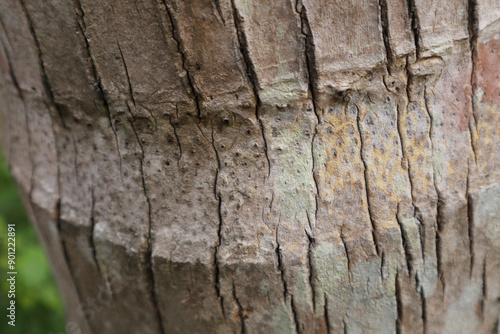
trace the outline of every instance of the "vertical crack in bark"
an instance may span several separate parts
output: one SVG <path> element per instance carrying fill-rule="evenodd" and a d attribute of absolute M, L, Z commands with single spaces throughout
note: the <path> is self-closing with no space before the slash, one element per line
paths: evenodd
<path fill-rule="evenodd" d="M 308 239 L 308 253 L 309 284 L 311 288 L 312 296 L 312 304 L 314 312 L 316 309 L 316 293 L 313 282 L 314 274 L 313 260 L 313 256 L 312 251 L 314 247 L 316 241 L 315 240 L 307 231 L 308 230 L 304 230 L 306 235 Z M 309 217 L 308 215 L 308 219 L 309 221 Z"/>
<path fill-rule="evenodd" d="M 148 213 L 147 220 L 148 218 L 147 235 L 147 249 L 144 254 L 144 258 L 146 266 L 146 275 L 151 286 L 150 297 L 152 303 L 155 310 L 159 328 L 161 333 L 165 333 L 156 292 L 156 288 L 153 265 L 152 252 L 152 206 L 147 190 L 144 171 L 144 163 L 145 153 L 143 145 L 140 139 L 132 119 L 128 118 L 129 121 L 141 151 L 141 155 L 139 160 L 140 164 L 140 170 L 143 192 L 148 208 Z M 131 115 L 132 115 L 130 108 L 128 110 Z"/>
<path fill-rule="evenodd" d="M 327 334 L 330 334 L 331 332 L 331 328 L 329 319 L 328 306 L 328 299 L 326 293 L 324 293 L 324 318 L 327 331 Z"/>
<path fill-rule="evenodd" d="M 470 263 L 470 278 L 472 278 L 473 271 L 475 262 L 475 255 L 474 251 L 475 247 L 474 230 L 475 229 L 474 222 L 474 215 L 473 217 L 474 210 L 473 201 L 472 197 L 470 193 L 470 182 L 471 184 L 470 175 L 470 161 L 468 158 L 468 166 L 466 180 L 466 187 L 465 194 L 467 205 L 468 232 L 469 247 Z"/>
<path fill-rule="evenodd" d="M 281 248 L 279 241 L 279 228 L 281 221 L 281 214 L 280 212 L 278 223 L 276 227 L 275 237 L 276 239 L 276 245 L 275 251 L 277 255 L 278 267 L 279 272 L 280 270 L 280 275 L 283 287 L 283 296 L 284 302 L 286 305 L 286 302 L 288 294 L 287 281 L 286 283 L 285 277 L 284 268 L 282 259 Z"/>
<path fill-rule="evenodd" d="M 409 83 L 409 79 L 407 76 L 407 103 L 406 108 L 400 108 L 399 103 L 397 104 L 396 123 L 397 127 L 396 128 L 398 133 L 400 144 L 403 166 L 407 171 L 407 175 L 410 187 L 410 194 L 412 202 L 413 211 L 413 215 L 415 219 L 419 222 L 418 227 L 419 238 L 421 250 L 421 254 L 422 262 L 425 262 L 425 251 L 424 246 L 425 244 L 422 238 L 422 222 L 419 216 L 419 212 L 414 195 L 413 181 L 412 177 L 410 160 L 406 157 L 405 148 L 409 146 L 406 142 L 406 136 L 403 134 L 401 129 L 403 120 L 403 110 L 406 110 L 408 114 L 408 110 L 410 101 L 410 94 L 408 89 Z M 399 217 L 397 217 L 398 222 L 399 224 Z M 398 212 L 399 210 L 399 202 L 398 204 Z M 399 228 L 402 228 L 401 223 Z"/>
<path fill-rule="evenodd" d="M 300 322 L 299 322 L 297 309 L 296 308 L 293 295 L 291 295 L 291 307 L 293 318 L 293 320 L 295 325 L 295 329 L 297 334 L 301 334 Z"/>
<path fill-rule="evenodd" d="M 400 202 L 399 204 L 398 202 L 397 207 L 396 219 L 399 226 L 400 231 L 401 235 L 402 245 L 405 255 L 406 263 L 408 271 L 408 272 L 410 276 L 415 273 L 414 267 L 413 265 L 413 261 L 410 250 L 409 249 L 408 240 L 408 236 L 404 228 L 399 216 L 400 208 Z"/>
<path fill-rule="evenodd" d="M 423 326 L 423 334 L 427 334 L 428 333 L 427 326 L 427 303 L 424 292 L 424 288 L 420 290 L 421 308 L 422 312 L 421 315 Z"/>
<path fill-rule="evenodd" d="M 295 7 L 295 9 L 301 20 L 301 33 L 305 40 L 305 56 L 306 66 L 308 77 L 308 82 L 309 90 L 311 94 L 311 101 L 313 105 L 314 112 L 317 118 L 318 124 L 322 122 L 321 116 L 317 107 L 318 83 L 318 77 L 316 61 L 315 54 L 315 45 L 314 40 L 310 26 L 306 8 L 302 3 L 301 0 L 297 0 Z"/>
<path fill-rule="evenodd" d="M 232 5 L 234 21 L 238 43 L 242 57 L 252 89 L 254 97 L 256 101 L 255 112 L 256 118 L 260 126 L 264 144 L 264 149 L 266 158 L 268 165 L 268 178 L 270 177 L 271 169 L 271 164 L 268 152 L 268 144 L 265 132 L 264 122 L 260 114 L 262 103 L 259 94 L 259 90 L 260 86 L 253 62 L 250 56 L 246 35 L 242 26 L 242 18 L 235 4 L 234 0 L 230 0 Z"/>
<path fill-rule="evenodd" d="M 74 0 L 75 8 L 76 12 L 80 14 L 81 16 L 80 20 L 77 20 L 78 25 L 84 44 L 84 48 L 87 53 L 87 58 L 90 64 L 90 69 L 93 76 L 95 82 L 95 86 L 97 89 L 107 115 L 111 129 L 114 135 L 116 146 L 117 152 L 119 159 L 120 181 L 123 186 L 122 163 L 122 158 L 120 150 L 118 137 L 112 118 L 111 113 L 107 99 L 96 67 L 95 62 L 93 58 L 90 45 L 86 34 L 85 13 L 81 5 L 80 0 Z"/>
<path fill-rule="evenodd" d="M 351 275 L 351 264 L 348 250 L 346 245 L 345 238 L 343 232 L 344 231 L 341 231 L 340 236 L 341 241 L 345 252 L 346 254 L 347 262 L 347 266 L 348 272 L 349 280 L 350 282 L 352 278 Z"/>
<path fill-rule="evenodd" d="M 194 83 L 194 79 L 192 73 L 188 70 L 189 62 L 186 54 L 183 50 L 183 45 L 182 40 L 177 22 L 173 14 L 166 1 L 170 0 L 162 0 L 171 28 L 172 37 L 175 42 L 177 47 L 177 51 L 181 57 L 182 67 L 186 74 L 187 82 L 191 89 L 194 99 L 195 104 L 197 111 L 198 118 L 202 118 L 201 103 L 201 97 L 199 93 L 196 89 Z"/>
<path fill-rule="evenodd" d="M 477 51 L 479 28 L 479 22 L 477 4 L 477 0 L 468 0 L 468 21 L 469 41 L 469 45 L 471 56 L 471 74 L 470 78 L 471 94 L 471 111 L 474 124 L 469 121 L 469 128 L 471 147 L 475 163 L 477 164 L 476 144 L 476 137 L 478 134 L 478 116 L 475 103 L 475 94 L 477 89 L 476 78 L 476 71 L 477 69 L 476 64 L 478 56 Z M 475 135 L 472 128 L 473 124 L 476 129 Z"/>
<path fill-rule="evenodd" d="M 441 235 L 444 227 L 442 219 L 442 210 L 441 208 L 444 203 L 441 194 L 437 185 L 437 175 L 435 163 L 433 161 L 432 165 L 433 171 L 433 184 L 437 197 L 436 212 L 437 210 L 436 221 L 437 226 L 436 237 L 436 253 L 438 277 L 442 284 L 443 294 L 444 299 L 445 284 L 444 276 L 444 270 L 442 260 L 443 260 Z M 426 112 L 429 119 L 429 129 L 428 131 L 431 144 L 432 155 L 434 158 L 434 140 L 433 131 L 434 119 L 429 106 L 429 102 L 428 98 L 427 87 L 425 86 L 423 91 L 424 93 L 424 103 Z"/>
<path fill-rule="evenodd" d="M 122 156 L 120 150 L 119 142 L 117 133 L 112 120 L 111 112 L 106 100 L 103 100 L 105 109 L 106 109 L 107 115 L 111 129 L 114 135 L 117 151 L 117 153 L 119 158 L 119 162 L 120 180 L 123 187 L 123 183 L 122 162 Z"/>
<path fill-rule="evenodd" d="M 304 38 L 306 69 L 307 69 L 308 85 L 309 91 L 311 95 L 311 101 L 314 113 L 318 123 L 315 125 L 314 132 L 311 142 L 312 174 L 316 192 L 315 199 L 315 223 L 318 219 L 319 203 L 319 198 L 320 194 L 319 185 L 315 171 L 317 167 L 314 151 L 314 144 L 318 132 L 317 127 L 322 121 L 321 115 L 317 107 L 317 99 L 316 99 L 318 91 L 318 76 L 315 55 L 315 47 L 314 40 L 308 19 L 306 7 L 301 2 L 301 0 L 297 0 L 295 7 L 295 10 L 299 16 L 301 21 L 300 32 Z"/>
<path fill-rule="evenodd" d="M 443 233 L 444 224 L 443 226 L 442 211 L 441 207 L 443 204 L 443 200 L 439 191 L 436 184 L 436 177 L 434 174 L 434 186 L 436 190 L 438 200 L 437 201 L 437 215 L 436 220 L 437 224 L 436 239 L 437 263 L 438 277 L 442 284 L 443 296 L 444 299 L 445 287 L 443 262 L 443 246 L 441 238 L 441 234 Z"/>
<path fill-rule="evenodd" d="M 92 256 L 97 268 L 98 272 L 101 277 L 103 276 L 101 270 L 98 260 L 97 256 L 97 252 L 95 244 L 94 236 L 95 228 L 95 202 L 94 185 L 92 180 L 91 187 L 91 203 L 90 222 L 91 224 L 90 229 L 89 242 L 92 253 Z"/>
<path fill-rule="evenodd" d="M 393 61 L 393 57 L 392 50 L 390 46 L 390 37 L 389 22 L 388 15 L 387 0 L 379 0 L 380 19 L 381 23 L 383 40 L 386 54 L 387 62 L 386 66 L 388 74 L 392 76 L 391 70 L 391 66 Z"/>
<path fill-rule="evenodd" d="M 396 308 L 397 312 L 396 327 L 396 333 L 398 334 L 402 334 L 403 332 L 403 302 L 401 282 L 400 272 L 401 271 L 397 270 L 395 280 L 395 294 L 397 307 Z"/>
<path fill-rule="evenodd" d="M 214 5 L 216 9 L 218 15 L 220 19 L 223 24 L 224 26 L 225 24 L 225 22 L 223 14 L 221 8 L 220 4 L 220 0 L 213 0 Z"/>
<path fill-rule="evenodd" d="M 232 291 L 233 297 L 238 307 L 238 315 L 240 319 L 241 332 L 239 333 L 244 334 L 246 333 L 245 319 L 246 319 L 245 311 L 242 305 L 237 297 L 236 290 L 234 282 L 233 281 L 232 287 Z"/>
<path fill-rule="evenodd" d="M 126 61 L 122 50 L 119 41 L 117 37 L 116 40 L 117 45 L 120 55 L 121 59 L 124 69 L 127 81 L 129 93 L 129 96 L 134 106 L 136 106 L 136 104 L 134 96 L 132 84 L 130 78 L 128 69 Z"/>
<path fill-rule="evenodd" d="M 224 301 L 223 297 L 221 293 L 220 282 L 220 266 L 218 258 L 218 254 L 222 243 L 222 229 L 223 225 L 222 210 L 222 198 L 217 186 L 218 178 L 219 173 L 221 168 L 221 163 L 219 154 L 215 144 L 214 130 L 212 125 L 212 137 L 211 139 L 212 147 L 215 152 L 218 165 L 215 176 L 214 183 L 214 191 L 216 199 L 218 202 L 218 219 L 219 221 L 217 233 L 218 240 L 215 246 L 213 258 L 214 270 L 215 289 L 217 298 L 219 300 L 222 314 L 224 319 L 226 318 L 225 314 Z"/>
<path fill-rule="evenodd" d="M 415 46 L 416 50 L 416 55 L 417 59 L 420 58 L 421 52 L 421 39 L 420 30 L 421 30 L 419 18 L 417 9 L 416 4 L 416 0 L 407 0 L 407 4 L 410 17 L 411 21 L 411 27 L 414 39 Z"/>
<path fill-rule="evenodd" d="M 182 147 L 180 141 L 175 124 L 174 123 L 172 120 L 172 115 L 169 119 L 170 125 L 172 126 L 174 134 L 179 150 L 179 157 L 177 160 L 178 169 L 180 170 L 180 160 L 182 159 L 183 153 Z"/>
<path fill-rule="evenodd" d="M 487 282 L 486 263 L 486 255 L 483 261 L 482 276 L 482 288 L 480 306 L 481 317 L 484 323 L 485 315 L 485 305 L 487 298 Z"/>
<path fill-rule="evenodd" d="M 354 104 L 357 110 L 357 119 L 356 117 L 357 125 L 357 129 L 359 134 L 360 142 L 360 158 L 363 164 L 364 169 L 363 172 L 364 179 L 365 191 L 367 206 L 367 212 L 371 223 L 372 231 L 372 235 L 376 251 L 379 256 L 381 255 L 378 241 L 377 236 L 376 226 L 374 220 L 372 211 L 372 207 L 370 203 L 370 193 L 368 179 L 368 165 L 365 159 L 364 152 L 364 147 L 365 145 L 361 129 L 361 119 L 360 110 L 357 104 Z"/>

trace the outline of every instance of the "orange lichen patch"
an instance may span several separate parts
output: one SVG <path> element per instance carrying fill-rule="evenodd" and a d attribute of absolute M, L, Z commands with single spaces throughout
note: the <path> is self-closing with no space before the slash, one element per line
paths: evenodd
<path fill-rule="evenodd" d="M 234 310 L 232 317 L 232 321 L 235 322 L 235 323 L 240 321 L 240 319 L 248 319 L 250 315 L 253 311 L 253 308 L 251 307 L 241 307 L 243 308 Z"/>
<path fill-rule="evenodd" d="M 499 33 L 495 32 L 491 35 L 486 31 L 482 34 L 489 36 L 477 44 L 477 55 L 475 59 L 474 84 L 475 89 L 474 112 L 476 123 L 476 130 L 478 138 L 478 143 L 476 151 L 476 159 L 477 163 L 476 170 L 479 172 L 475 178 L 474 182 L 477 186 L 489 184 L 500 179 L 500 171 L 498 167 L 500 164 L 500 150 L 498 143 L 500 140 L 500 114 L 499 110 L 500 102 L 500 75 L 497 69 L 500 62 L 500 38 Z"/>
<path fill-rule="evenodd" d="M 480 102 L 484 103 L 488 102 L 496 105 L 500 105 L 500 73 L 498 69 L 500 62 L 500 39 L 495 35 L 494 37 L 482 43 L 478 43 L 477 50 L 478 54 L 477 65 L 477 71 L 480 73 L 477 77 L 477 85 L 485 92 Z"/>

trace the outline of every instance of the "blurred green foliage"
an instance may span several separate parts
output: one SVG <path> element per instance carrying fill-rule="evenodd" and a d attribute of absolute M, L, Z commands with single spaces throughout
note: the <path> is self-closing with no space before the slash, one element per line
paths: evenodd
<path fill-rule="evenodd" d="M 64 333 L 64 319 L 63 308 L 59 294 L 50 270 L 49 265 L 33 228 L 30 223 L 14 184 L 9 174 L 7 163 L 0 151 L 0 154 L 0 268 L 3 275 L 0 284 L 0 294 L 1 314 L 0 333 L 11 334 L 37 334 Z M 7 309 L 9 301 L 7 297 L 8 285 L 6 272 L 9 271 L 7 267 L 7 224 L 16 224 L 16 327 L 8 326 Z"/>

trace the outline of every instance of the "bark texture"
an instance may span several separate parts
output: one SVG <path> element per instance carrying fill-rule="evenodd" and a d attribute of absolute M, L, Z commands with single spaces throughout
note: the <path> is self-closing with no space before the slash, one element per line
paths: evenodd
<path fill-rule="evenodd" d="M 0 0 L 0 88 L 4 153 L 51 261 L 66 303 L 69 333 L 499 333 L 500 298 L 500 3 L 496 0 L 143 0 Z"/>

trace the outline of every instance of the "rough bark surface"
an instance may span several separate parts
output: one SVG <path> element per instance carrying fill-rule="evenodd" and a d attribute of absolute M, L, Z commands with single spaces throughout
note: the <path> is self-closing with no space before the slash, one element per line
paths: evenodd
<path fill-rule="evenodd" d="M 107 0 L 1 0 L 0 5 L 0 89 L 4 151 L 35 226 L 45 246 L 66 303 L 69 333 L 499 333 L 500 299 L 500 3 L 496 0 L 273 0 Z"/>

